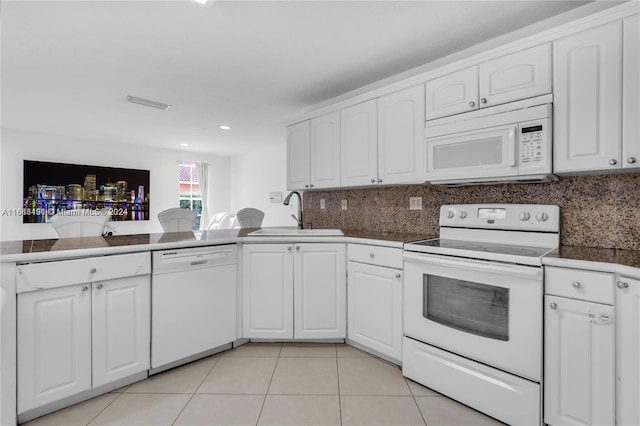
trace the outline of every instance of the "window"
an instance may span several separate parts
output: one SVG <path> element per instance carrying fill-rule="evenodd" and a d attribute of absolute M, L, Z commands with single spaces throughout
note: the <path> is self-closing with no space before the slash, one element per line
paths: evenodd
<path fill-rule="evenodd" d="M 197 169 L 194 163 L 179 163 L 179 204 L 180 208 L 184 208 L 196 211 L 197 215 L 193 230 L 198 230 L 200 227 L 200 223 L 202 211 L 202 196 L 200 188 Z"/>

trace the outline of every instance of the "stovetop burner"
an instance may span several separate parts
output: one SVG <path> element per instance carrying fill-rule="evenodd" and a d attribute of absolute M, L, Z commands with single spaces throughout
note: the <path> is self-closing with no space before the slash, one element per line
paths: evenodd
<path fill-rule="evenodd" d="M 416 242 L 412 244 L 437 248 L 484 253 L 491 253 L 529 257 L 540 257 L 547 253 L 550 249 L 545 247 L 533 247 L 507 244 L 503 244 L 457 240 L 441 239 L 435 239 Z"/>

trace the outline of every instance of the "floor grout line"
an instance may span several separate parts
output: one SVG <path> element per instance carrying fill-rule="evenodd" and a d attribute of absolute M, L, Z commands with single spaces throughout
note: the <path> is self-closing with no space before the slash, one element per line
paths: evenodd
<path fill-rule="evenodd" d="M 177 421 L 183 413 L 186 408 L 192 400 L 197 393 L 197 392 L 218 363 L 221 357 L 219 356 L 211 356 L 211 358 L 215 358 L 215 361 L 198 385 L 184 406 L 180 411 L 176 417 L 171 424 L 173 426 Z M 183 366 L 177 367 L 179 368 Z"/>

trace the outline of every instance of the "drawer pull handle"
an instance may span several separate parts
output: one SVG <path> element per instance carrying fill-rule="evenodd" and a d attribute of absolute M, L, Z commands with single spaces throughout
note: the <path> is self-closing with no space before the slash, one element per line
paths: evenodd
<path fill-rule="evenodd" d="M 89 271 L 90 274 L 93 274 L 97 272 L 97 269 L 95 268 L 91 268 Z"/>
<path fill-rule="evenodd" d="M 572 285 L 573 288 L 578 289 L 582 287 L 581 284 L 582 283 L 577 282 L 573 282 Z"/>
<path fill-rule="evenodd" d="M 557 304 L 555 303 L 550 303 L 549 307 L 554 310 L 557 309 Z"/>
<path fill-rule="evenodd" d="M 617 287 L 621 289 L 627 289 L 629 287 L 628 283 L 620 281 L 617 282 Z"/>
<path fill-rule="evenodd" d="M 369 257 L 373 259 L 375 255 L 372 251 L 369 255 Z"/>
<path fill-rule="evenodd" d="M 97 289 L 101 289 L 103 288 L 103 284 L 101 283 L 97 284 Z"/>
<path fill-rule="evenodd" d="M 401 274 L 399 273 L 398 273 L 394 276 L 399 279 L 400 277 L 401 279 Z"/>
<path fill-rule="evenodd" d="M 89 287 L 85 285 L 85 286 L 82 287 L 82 291 L 84 292 L 88 291 Z"/>

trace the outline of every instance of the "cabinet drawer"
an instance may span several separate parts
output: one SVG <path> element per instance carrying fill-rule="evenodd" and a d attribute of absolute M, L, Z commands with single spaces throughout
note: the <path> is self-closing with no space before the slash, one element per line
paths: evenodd
<path fill-rule="evenodd" d="M 566 268 L 550 267 L 545 267 L 545 283 L 546 289 L 545 293 L 554 295 L 595 302 L 614 305 L 614 275 L 609 273 L 597 272 Z"/>
<path fill-rule="evenodd" d="M 358 262 L 381 266 L 401 269 L 403 267 L 402 258 L 402 249 L 358 244 L 349 244 L 348 251 L 348 260 Z"/>
<path fill-rule="evenodd" d="M 17 293 L 33 291 L 119 278 L 137 275 L 150 274 L 151 267 L 150 256 L 149 252 L 128 254 L 46 262 L 18 265 L 17 270 Z"/>

